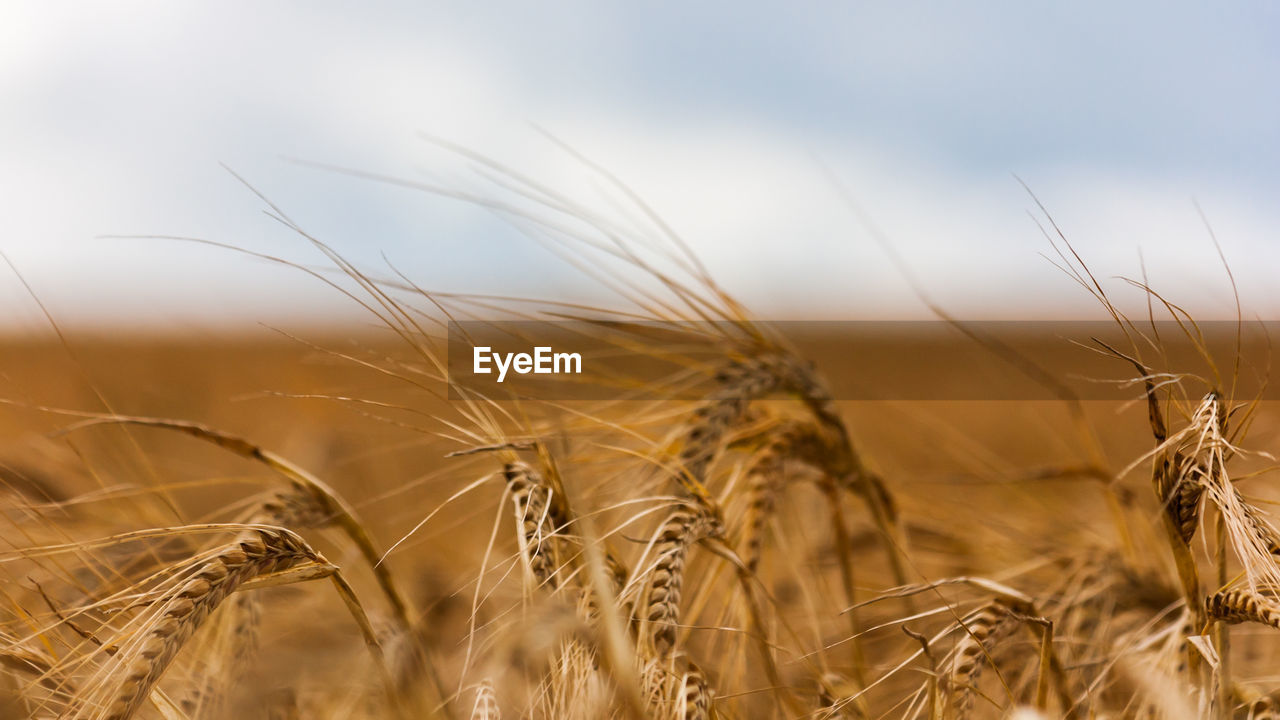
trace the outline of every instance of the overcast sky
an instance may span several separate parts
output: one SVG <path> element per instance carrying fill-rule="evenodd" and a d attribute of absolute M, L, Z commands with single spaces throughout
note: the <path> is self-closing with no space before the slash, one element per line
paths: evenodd
<path fill-rule="evenodd" d="M 1021 3 L 969 2 L 722 3 L 44 3 L 4 2 L 0 9 L 0 246 L 61 321 L 88 325 L 144 323 L 166 328 L 355 317 L 349 303 L 311 277 L 231 251 L 171 241 L 106 239 L 106 235 L 167 234 L 206 238 L 307 263 L 324 261 L 307 243 L 261 213 L 262 203 L 221 166 L 231 167 L 314 235 L 362 265 L 381 272 L 387 259 L 421 286 L 439 290 L 590 297 L 581 278 L 516 229 L 476 206 L 292 163 L 298 158 L 502 196 L 470 164 L 420 138 L 422 132 L 467 145 L 620 220 L 632 216 L 590 171 L 533 129 L 543 127 L 627 182 L 694 247 L 721 282 L 766 317 L 917 317 L 923 312 L 903 277 L 850 211 L 823 168 L 840 178 L 936 300 L 968 317 L 1097 317 L 1088 297 L 1040 255 L 1050 249 L 1027 212 L 1035 206 L 1013 176 L 1026 180 L 1100 275 L 1138 275 L 1140 249 L 1154 284 L 1209 316 L 1231 313 L 1230 290 L 1194 204 L 1203 207 L 1235 271 L 1249 311 L 1276 318 L 1280 294 L 1272 290 L 1280 263 L 1280 7 L 1270 3 Z M 39 327 L 40 317 L 17 279 L 0 267 L 0 308 L 5 326 Z"/>

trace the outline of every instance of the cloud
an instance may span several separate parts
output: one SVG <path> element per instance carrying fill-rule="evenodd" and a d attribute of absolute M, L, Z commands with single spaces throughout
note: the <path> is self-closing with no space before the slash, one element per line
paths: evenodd
<path fill-rule="evenodd" d="M 1255 87 L 1280 64 L 1271 36 L 1275 11 L 1164 6 L 1156 24 L 1149 8 L 1035 9 L 955 4 L 923 14 L 899 3 L 861 3 L 838 9 L 722 5 L 626 7 L 582 3 L 454 9 L 391 2 L 360 10 L 328 3 L 208 6 L 138 3 L 59 11 L 47 5 L 8 4 L 0 13 L 0 136 L 9 139 L 0 176 L 0 244 L 61 318 L 88 325 L 145 322 L 176 326 L 354 316 L 350 304 L 313 278 L 228 251 L 157 241 L 101 240 L 102 233 L 181 234 L 218 240 L 308 263 L 321 259 L 315 249 L 259 212 L 262 204 L 218 166 L 224 161 L 325 241 L 364 265 L 379 266 L 384 255 L 429 288 L 600 298 L 584 280 L 493 214 L 458 202 L 296 166 L 279 158 L 293 156 L 498 194 L 468 164 L 414 137 L 419 128 L 478 149 L 622 221 L 629 214 L 599 178 L 526 126 L 529 120 L 547 127 L 633 185 L 696 248 L 716 274 L 764 314 L 779 316 L 909 316 L 923 312 L 905 280 L 844 206 L 819 165 L 843 177 L 926 288 L 956 311 L 981 316 L 1095 311 L 1088 298 L 1038 255 L 1049 248 L 1025 212 L 1033 206 L 1011 175 L 1023 175 L 1104 274 L 1135 274 L 1140 246 L 1151 274 L 1218 313 L 1226 292 L 1191 197 L 1204 205 L 1250 299 L 1264 309 L 1280 175 L 1274 132 L 1280 101 Z M 0 299 L 10 323 L 39 323 L 16 281 L 0 281 Z"/>

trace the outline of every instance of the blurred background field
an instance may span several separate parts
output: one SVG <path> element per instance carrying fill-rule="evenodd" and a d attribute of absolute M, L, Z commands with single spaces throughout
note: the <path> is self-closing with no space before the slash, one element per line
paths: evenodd
<path fill-rule="evenodd" d="M 284 336 L 259 332 L 245 335 L 69 337 L 69 347 L 52 337 L 2 339 L 0 393 L 10 403 L 0 408 L 0 457 L 9 473 L 37 472 L 62 498 L 100 486 L 205 481 L 213 487 L 193 491 L 183 513 L 197 517 L 272 475 L 206 444 L 178 435 L 148 429 L 94 428 L 67 435 L 55 434 L 79 418 L 35 409 L 42 407 L 190 420 L 245 437 L 327 478 L 361 507 L 385 544 L 395 541 L 469 479 L 446 454 L 460 447 L 439 435 L 449 430 L 436 419 L 456 421 L 457 405 L 355 362 L 415 359 L 402 343 L 358 328 L 348 334 Z M 892 481 L 907 512 L 924 526 L 967 514 L 978 517 L 989 504 L 1015 503 L 1039 522 L 1054 523 L 1053 533 L 1106 532 L 1095 512 L 1096 480 L 1089 477 L 1035 478 L 1085 466 L 1065 404 L 1058 401 L 842 401 L 841 410 L 868 462 Z M 1110 463 L 1117 470 L 1150 448 L 1144 404 L 1095 401 L 1084 405 Z M 1263 403 L 1250 433 L 1251 447 L 1280 448 L 1275 403 Z M 433 537 L 444 543 L 468 522 L 452 513 L 417 541 L 429 546 Z M 461 542 L 445 553 L 425 553 L 426 562 L 465 566 L 474 559 L 460 557 Z M 818 368 L 840 383 L 839 357 L 816 357 Z M 1126 481 L 1146 501 L 1141 471 Z M 390 403 L 408 411 L 365 405 L 362 401 Z M 466 516 L 485 527 L 488 516 Z"/>
<path fill-rule="evenodd" d="M 152 428 L 94 427 L 58 433 L 81 418 L 39 408 L 189 419 L 251 440 L 326 479 L 354 505 L 380 546 L 388 548 L 430 515 L 432 519 L 387 558 L 430 631 L 432 653 L 449 687 L 471 682 L 462 659 L 474 640 L 494 633 L 500 658 L 505 642 L 534 642 L 508 627 L 513 603 L 535 617 L 548 610 L 538 601 L 519 601 L 496 576 L 485 580 L 483 600 L 475 606 L 477 566 L 499 570 L 511 559 L 512 541 L 494 529 L 510 531 L 509 510 L 494 518 L 503 493 L 497 477 L 460 500 L 445 504 L 450 495 L 496 469 L 489 457 L 447 458 L 462 445 L 446 438 L 462 407 L 362 362 L 403 370 L 422 359 L 406 344 L 366 328 L 348 332 L 181 336 L 136 334 L 11 337 L 1 343 L 0 478 L 11 508 L 42 507 L 39 527 L 77 532 L 224 520 L 278 479 L 260 466 L 188 437 Z M 1032 590 L 1078 563 L 1119 551 L 1120 542 L 1094 461 L 1082 452 L 1077 427 L 1062 401 L 844 401 L 838 406 L 861 455 L 892 492 L 910 547 L 910 577 L 924 581 L 978 575 Z M 344 693 L 357 705 L 369 688 L 360 636 L 342 618 L 342 603 L 308 584 L 260 590 L 267 622 L 251 676 L 227 698 L 230 718 L 278 706 L 303 713 L 340 713 Z M 833 580 L 838 553 L 829 532 L 813 521 L 827 512 L 823 495 L 798 485 L 788 492 L 777 522 L 787 550 L 767 557 L 761 571 L 771 613 L 826 637 L 834 667 L 849 673 Z M 593 474 L 627 458 L 583 435 L 555 433 L 571 416 L 535 403 L 527 407 L 565 456 L 589 460 L 562 466 L 571 495 L 617 494 L 614 476 Z M 1144 403 L 1084 402 L 1086 416 L 1097 434 L 1106 472 L 1114 473 L 1152 447 Z M 1152 529 L 1161 514 L 1142 467 L 1111 485 L 1131 520 L 1142 568 L 1159 573 L 1168 561 Z M 863 611 L 871 630 L 862 640 L 870 678 L 890 672 L 913 643 L 895 628 L 906 607 L 888 601 Z M 861 599 L 873 598 L 896 584 L 881 555 L 876 525 L 858 503 L 847 501 Z M 1258 670 L 1270 656 L 1264 628 L 1235 635 L 1243 699 L 1265 693 L 1270 677 Z M 1235 461 L 1241 490 L 1266 509 L 1277 497 L 1266 457 Z M 331 533 L 307 533 L 310 540 L 367 591 L 373 582 L 350 549 Z M 1274 402 L 1257 409 L 1248 447 L 1264 450 L 1280 446 L 1280 423 Z M 1177 600 L 1171 583 L 1145 582 L 1137 603 L 1150 614 Z M 868 697 L 877 707 L 912 689 L 917 676 L 896 674 Z M 174 688 L 199 677 L 198 653 L 183 654 L 165 682 Z M 40 544 L 17 514 L 0 538 L 9 549 Z M 718 705 L 728 717 L 771 717 L 769 710 L 729 695 Z M 702 630 L 689 637 L 690 652 L 713 658 L 726 636 Z M 799 689 L 812 685 L 799 658 L 783 654 L 784 680 Z M 699 585 L 715 583 L 714 561 L 696 555 L 691 573 Z M 811 358 L 839 384 L 839 354 Z M 598 415 L 641 429 L 625 405 Z M 670 401 L 646 407 L 680 415 L 689 402 Z M 728 682 L 732 671 L 711 666 L 712 682 Z M 10 591 L 26 595 L 36 573 Z M 1137 680 L 1122 674 L 1116 694 Z M 760 404 L 785 411 L 785 399 Z M 644 540 L 623 532 L 623 546 Z M 1087 640 L 1065 635 L 1065 648 Z M 466 709 L 469 689 L 454 701 Z M 422 383 L 439 394 L 444 385 Z M 741 472 L 735 463 L 720 472 Z"/>

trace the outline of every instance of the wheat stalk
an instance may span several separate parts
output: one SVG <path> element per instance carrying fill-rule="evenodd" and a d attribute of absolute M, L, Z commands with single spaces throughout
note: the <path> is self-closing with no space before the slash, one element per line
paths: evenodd
<path fill-rule="evenodd" d="M 122 644 L 108 677 L 98 691 L 83 698 L 73 716 L 103 720 L 126 720 L 133 715 L 185 643 L 221 603 L 250 578 L 306 562 L 323 563 L 323 559 L 291 533 L 256 529 L 205 556 L 189 570 L 176 578 L 180 584 L 155 605 L 144 628 Z"/>
<path fill-rule="evenodd" d="M 558 567 L 557 550 L 555 534 L 559 526 L 553 513 L 552 490 L 542 482 L 539 474 L 523 462 L 513 462 L 505 464 L 504 471 L 508 492 L 512 498 L 522 558 L 532 576 L 536 586 L 556 587 L 558 582 L 555 576 Z"/>
<path fill-rule="evenodd" d="M 66 717 L 90 720 L 129 720 L 143 703 L 183 646 L 233 592 L 255 586 L 255 580 L 267 580 L 266 585 L 330 577 L 360 628 L 389 689 L 390 680 L 382 663 L 380 645 L 352 589 L 338 571 L 294 533 L 284 529 L 263 527 L 244 531 L 234 541 L 202 554 L 173 572 L 141 618 L 138 630 L 126 629 L 119 634 L 128 638 L 102 648 L 113 658 L 74 699 Z"/>
<path fill-rule="evenodd" d="M 681 507 L 672 512 L 663 522 L 655 544 L 656 560 L 649 574 L 649 584 L 644 606 L 643 619 L 649 645 L 658 656 L 668 655 L 676 644 L 685 566 L 689 549 L 697 542 L 718 532 L 718 523 L 701 508 Z"/>
<path fill-rule="evenodd" d="M 77 412 L 72 414 L 89 418 L 62 429 L 62 434 L 89 427 L 106 424 L 133 425 L 176 431 L 215 445 L 240 456 L 262 463 L 286 479 L 298 497 L 307 497 L 309 502 L 347 535 L 369 565 L 401 625 L 407 629 L 413 626 L 409 605 L 398 588 L 381 552 L 353 507 L 329 485 L 310 473 L 280 456 L 243 438 L 208 427 L 199 423 L 173 419 Z"/>
<path fill-rule="evenodd" d="M 248 665 L 257 651 L 262 613 L 261 600 L 256 593 L 237 593 L 221 606 L 206 632 L 211 640 L 199 657 L 198 669 L 191 684 L 184 688 L 179 704 L 184 712 L 193 717 L 216 713 L 225 700 L 227 691 L 237 679 L 248 671 Z M 315 500 L 315 496 L 294 487 L 270 493 L 254 508 L 247 513 L 246 524 L 284 527 L 299 530 L 326 526 L 334 517 Z"/>
<path fill-rule="evenodd" d="M 952 690 L 952 709 L 957 720 L 968 717 L 973 707 L 976 684 L 995 647 L 1016 630 L 1020 622 L 1014 606 L 1006 599 L 1000 598 L 993 601 L 971 614 L 960 624 L 964 634 L 957 643 L 954 653 L 949 674 L 950 686 Z"/>
<path fill-rule="evenodd" d="M 711 502 L 705 488 L 707 470 L 718 452 L 724 436 L 746 413 L 752 401 L 774 392 L 780 385 L 781 379 L 771 358 L 754 358 L 731 362 L 716 373 L 715 377 L 718 387 L 694 411 L 692 420 L 683 432 L 681 448 L 678 457 L 683 474 L 676 477 L 690 495 L 702 502 Z"/>

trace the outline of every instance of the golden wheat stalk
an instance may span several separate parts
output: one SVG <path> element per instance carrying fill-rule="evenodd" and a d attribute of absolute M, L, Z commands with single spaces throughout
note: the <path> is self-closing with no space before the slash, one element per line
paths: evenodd
<path fill-rule="evenodd" d="M 900 585 L 907 584 L 907 539 L 900 526 L 897 505 L 883 479 L 867 468 L 854 446 L 848 430 L 838 410 L 834 396 L 813 366 L 787 354 L 779 360 L 785 387 L 799 396 L 824 431 L 815 437 L 820 441 L 810 444 L 810 448 L 821 448 L 821 461 L 813 464 L 826 470 L 839 486 L 863 499 L 871 513 L 877 527 L 883 535 L 882 541 L 895 581 Z M 846 583 L 852 584 L 851 572 Z"/>
<path fill-rule="evenodd" d="M 716 531 L 716 523 L 703 509 L 691 507 L 681 507 L 670 514 L 663 523 L 655 543 L 656 560 L 649 574 L 647 595 L 644 602 L 643 621 L 650 647 L 659 656 L 666 656 L 676 646 L 684 573 L 688 552 L 693 545 Z"/>
<path fill-rule="evenodd" d="M 832 443 L 822 427 L 810 421 L 789 420 L 778 423 L 765 431 L 762 438 L 763 446 L 757 453 L 747 470 L 747 507 L 743 517 L 741 541 L 745 552 L 744 560 L 751 571 L 755 573 L 762 558 L 765 527 L 774 512 L 778 495 L 786 482 L 785 470 L 787 461 L 792 460 L 804 463 L 825 474 L 829 471 L 825 463 Z"/>
<path fill-rule="evenodd" d="M 1020 622 L 1016 609 L 1006 599 L 996 599 L 968 616 L 961 624 L 964 634 L 957 643 L 952 660 L 949 678 L 952 694 L 952 709 L 957 720 L 968 717 L 973 707 L 977 682 L 995 647 L 1016 630 Z"/>
<path fill-rule="evenodd" d="M 260 599 L 255 593 L 238 592 L 223 603 L 206 629 L 210 639 L 198 656 L 191 682 L 183 690 L 177 705 L 191 718 L 216 716 L 226 701 L 229 692 L 239 679 L 249 674 L 250 664 L 258 648 L 262 611 Z"/>
<path fill-rule="evenodd" d="M 747 506 L 742 525 L 742 544 L 748 569 L 753 573 L 757 571 L 763 555 L 765 526 L 774 512 L 778 491 L 783 482 L 783 454 L 787 451 L 783 440 L 776 440 L 768 445 L 748 471 L 747 482 Z"/>
<path fill-rule="evenodd" d="M 74 412 L 87 419 L 62 429 L 63 434 L 81 429 L 105 424 L 132 425 L 176 431 L 215 445 L 240 456 L 262 463 L 287 480 L 298 496 L 307 496 L 312 503 L 350 538 L 368 564 L 402 627 L 407 629 L 413 626 L 409 605 L 400 591 L 381 552 L 353 507 L 329 485 L 295 464 L 243 438 L 197 423 L 175 419 Z"/>
<path fill-rule="evenodd" d="M 748 359 L 733 361 L 715 375 L 720 387 L 695 410 L 693 421 L 684 432 L 679 458 L 683 471 L 676 476 L 684 490 L 703 505 L 714 505 L 706 486 L 706 472 L 718 452 L 726 432 L 746 414 L 752 401 L 781 390 L 796 394 L 813 415 L 825 436 L 822 451 L 815 461 L 817 466 L 827 470 L 839 486 L 862 497 L 883 535 L 883 544 L 897 585 L 907 585 L 906 562 L 906 539 L 900 529 L 896 504 L 881 478 L 868 470 L 855 450 L 831 392 L 811 365 L 777 349 L 771 349 Z M 851 573 L 847 572 L 846 586 L 852 585 Z M 842 563 L 848 566 L 848 558 L 842 555 Z"/>
<path fill-rule="evenodd" d="M 257 593 L 238 593 L 221 606 L 206 633 L 210 636 L 207 647 L 202 649 L 192 682 L 184 688 L 178 704 L 187 715 L 197 717 L 216 714 L 226 699 L 228 690 L 248 671 L 248 667 L 258 648 L 259 630 L 262 614 L 261 601 Z M 270 493 L 247 513 L 246 524 L 285 527 L 294 531 L 326 526 L 334 516 L 318 503 L 312 494 L 292 487 Z"/>
<path fill-rule="evenodd" d="M 383 662 L 380 644 L 362 606 L 340 572 L 293 533 L 282 528 L 259 527 L 242 532 L 236 539 L 172 569 L 159 592 L 149 593 L 144 614 L 117 634 L 123 639 L 101 648 L 112 658 L 73 700 L 64 717 L 89 720 L 129 720 L 144 702 L 184 645 L 233 592 L 259 587 L 324 578 L 330 578 L 359 627 L 388 692 L 392 686 Z"/>
<path fill-rule="evenodd" d="M 781 379 L 769 357 L 733 361 L 716 373 L 715 377 L 718 387 L 694 411 L 692 420 L 683 432 L 678 459 L 684 475 L 678 478 L 687 492 L 700 501 L 709 502 L 710 498 L 705 489 L 707 470 L 714 459 L 726 434 L 746 413 L 752 401 L 770 394 L 779 387 Z"/>
<path fill-rule="evenodd" d="M 126 720 L 134 714 L 186 642 L 218 606 L 240 586 L 253 577 L 271 573 L 302 563 L 325 563 L 322 558 L 291 533 L 257 529 L 247 533 L 203 558 L 184 575 L 185 581 L 156 604 L 144 629 L 120 645 L 109 676 L 99 690 L 84 698 L 72 717 L 99 720 Z"/>
<path fill-rule="evenodd" d="M 556 575 L 559 564 L 555 537 L 558 527 L 553 511 L 552 490 L 541 482 L 541 478 L 532 468 L 521 462 L 506 463 L 503 471 L 509 493 L 513 502 L 521 555 L 534 581 L 535 586 L 546 586 L 553 589 L 559 584 Z"/>
<path fill-rule="evenodd" d="M 1160 500 L 1184 544 L 1190 544 L 1199 526 L 1202 499 L 1206 486 L 1206 472 L 1204 468 L 1178 451 L 1171 457 L 1163 458 L 1157 463 L 1154 480 Z"/>

